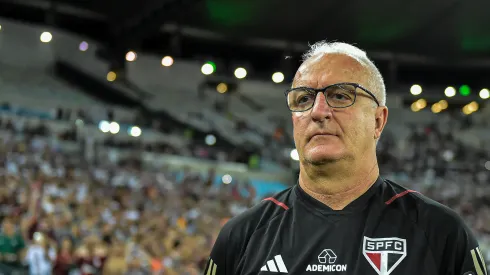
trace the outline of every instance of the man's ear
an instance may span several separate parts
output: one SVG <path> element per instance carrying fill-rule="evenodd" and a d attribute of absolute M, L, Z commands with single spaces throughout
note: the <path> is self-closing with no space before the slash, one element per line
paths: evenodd
<path fill-rule="evenodd" d="M 375 132 L 374 139 L 379 139 L 381 135 L 383 130 L 386 125 L 388 117 L 388 109 L 386 106 L 382 106 L 377 108 L 375 116 Z"/>

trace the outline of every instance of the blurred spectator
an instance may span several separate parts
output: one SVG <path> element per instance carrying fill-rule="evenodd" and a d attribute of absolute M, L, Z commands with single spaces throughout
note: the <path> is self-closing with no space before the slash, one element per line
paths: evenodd
<path fill-rule="evenodd" d="M 52 274 L 52 263 L 55 257 L 56 253 L 52 247 L 50 247 L 49 240 L 40 233 L 36 232 L 34 236 L 34 241 L 28 246 L 25 258 L 25 262 L 27 263 L 29 270 L 29 275 L 48 275 Z"/>
<path fill-rule="evenodd" d="M 69 271 L 74 268 L 75 258 L 73 247 L 72 239 L 68 236 L 63 238 L 61 242 L 60 246 L 57 252 L 55 263 L 53 269 L 53 275 L 62 275 L 69 274 Z"/>
<path fill-rule="evenodd" d="M 0 266 L 4 266 L 5 269 L 10 270 L 20 267 L 22 263 L 22 251 L 25 247 L 24 239 L 23 239 L 21 234 L 16 230 L 16 226 L 12 218 L 4 218 L 2 224 L 2 232 L 0 235 Z"/>

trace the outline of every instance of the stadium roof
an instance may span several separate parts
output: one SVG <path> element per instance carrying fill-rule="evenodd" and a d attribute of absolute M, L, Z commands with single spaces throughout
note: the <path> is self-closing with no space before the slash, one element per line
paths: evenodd
<path fill-rule="evenodd" d="M 490 73 L 490 1 L 439 0 L 435 1 L 414 0 L 410 1 L 354 0 L 266 0 L 118 0 L 0 0 L 0 16 L 54 26 L 88 36 L 104 43 L 112 50 L 118 49 L 122 52 L 132 49 L 163 55 L 168 54 L 189 58 L 218 59 L 238 63 L 247 63 L 256 70 L 257 75 L 297 62 L 309 43 L 325 39 L 354 43 L 367 50 L 385 73 L 396 72 L 390 75 L 391 81 L 411 82 L 419 79 L 444 83 L 449 81 L 472 82 L 486 82 L 482 75 Z M 284 56 L 292 56 L 291 61 L 285 62 Z"/>

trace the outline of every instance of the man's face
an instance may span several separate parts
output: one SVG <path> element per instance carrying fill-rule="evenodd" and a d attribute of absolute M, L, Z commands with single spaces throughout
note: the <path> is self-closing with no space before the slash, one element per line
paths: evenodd
<path fill-rule="evenodd" d="M 374 150 L 375 143 L 374 139 L 376 124 L 376 105 L 369 95 L 358 88 L 355 104 L 346 108 L 331 108 L 326 102 L 325 96 L 318 92 L 313 108 L 304 112 L 292 112 L 292 119 L 294 130 L 294 139 L 302 164 L 319 165 L 344 159 L 354 159 L 360 157 L 370 149 Z M 297 72 L 292 87 L 304 86 L 314 88 L 322 88 L 332 84 L 347 82 L 358 83 L 375 94 L 377 93 L 368 84 L 368 71 L 354 59 L 348 56 L 339 54 L 327 54 L 314 57 L 302 64 Z"/>

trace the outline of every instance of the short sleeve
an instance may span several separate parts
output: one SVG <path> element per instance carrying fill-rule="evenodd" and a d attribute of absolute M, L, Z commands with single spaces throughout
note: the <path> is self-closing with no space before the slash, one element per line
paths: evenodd
<path fill-rule="evenodd" d="M 463 224 L 461 224 L 454 234 L 449 235 L 446 240 L 446 247 L 444 248 L 443 257 L 441 263 L 441 270 L 444 270 L 447 265 L 447 269 L 441 274 L 448 275 L 487 275 L 487 269 L 484 258 L 484 254 L 479 245 L 475 237 L 469 228 Z"/>
<path fill-rule="evenodd" d="M 215 242 L 210 254 L 208 261 L 204 270 L 203 275 L 234 275 L 235 269 L 236 269 L 237 261 L 240 257 L 238 254 L 239 252 L 236 248 L 236 241 L 232 237 L 230 225 L 226 224 L 221 230 Z"/>

